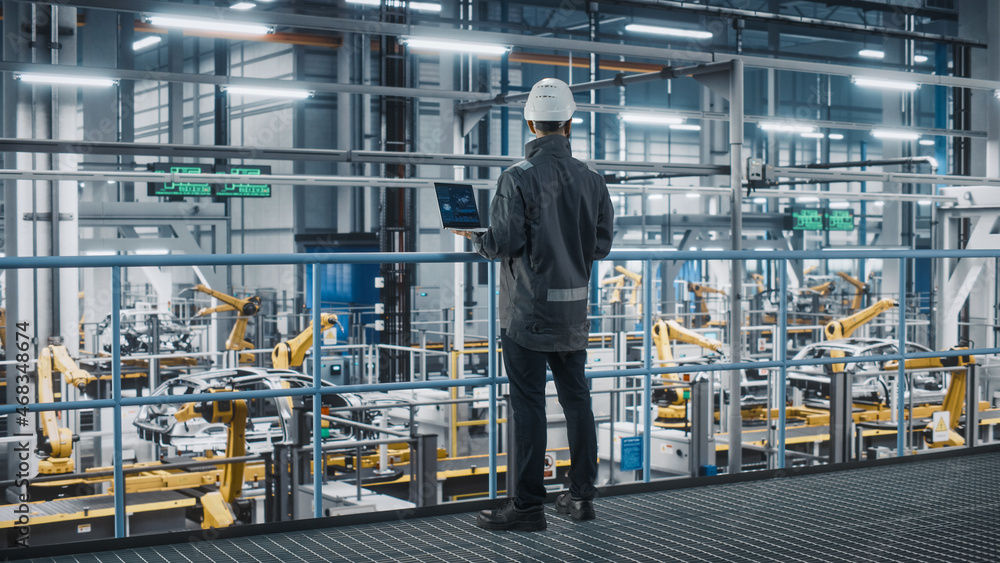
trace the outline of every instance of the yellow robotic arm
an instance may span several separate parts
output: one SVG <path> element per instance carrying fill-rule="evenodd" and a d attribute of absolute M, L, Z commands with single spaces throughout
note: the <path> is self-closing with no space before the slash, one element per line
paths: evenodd
<path fill-rule="evenodd" d="M 630 305 L 636 305 L 639 291 L 642 284 L 642 276 L 631 271 L 619 265 L 615 267 L 615 271 L 634 282 L 635 286 L 630 297 Z"/>
<path fill-rule="evenodd" d="M 871 306 L 850 316 L 834 321 L 829 322 L 824 329 L 825 340 L 834 340 L 850 337 L 856 329 L 868 323 L 884 311 L 890 308 L 898 306 L 898 302 L 891 299 L 882 299 Z M 830 357 L 844 357 L 844 352 L 840 350 L 831 350 Z M 844 370 L 844 364 L 832 364 L 833 372 L 838 372 Z"/>
<path fill-rule="evenodd" d="M 281 342 L 275 346 L 272 352 L 272 364 L 274 368 L 287 369 L 300 366 L 304 359 L 306 353 L 312 345 L 313 339 L 313 327 L 311 321 L 309 326 L 296 337 L 290 340 Z M 337 324 L 337 318 L 336 314 L 322 313 L 321 318 L 321 333 Z"/>
<path fill-rule="evenodd" d="M 88 383 L 96 379 L 93 375 L 79 368 L 70 357 L 64 346 L 47 346 L 41 351 L 37 366 L 39 404 L 50 404 L 55 402 L 53 387 L 54 385 L 53 370 L 62 373 L 67 384 L 83 388 Z M 39 463 L 39 471 L 43 474 L 54 474 L 73 473 L 75 463 L 71 458 L 74 443 L 78 438 L 73 435 L 70 429 L 60 427 L 55 411 L 42 411 L 40 415 L 45 440 L 40 449 L 50 457 Z"/>
<path fill-rule="evenodd" d="M 808 293 L 815 294 L 824 297 L 829 295 L 835 287 L 835 283 L 831 280 L 815 286 L 808 287 L 799 291 L 800 294 Z"/>
<path fill-rule="evenodd" d="M 864 296 L 868 290 L 868 285 L 844 272 L 841 271 L 836 274 L 855 288 L 855 293 L 850 306 L 850 311 L 856 311 L 860 309 L 863 301 Z"/>
<path fill-rule="evenodd" d="M 603 279 L 600 283 L 601 285 L 614 284 L 615 288 L 609 300 L 609 304 L 617 303 L 621 300 L 620 296 L 621 290 L 624 286 L 625 280 L 625 275 L 620 275 Z"/>
<path fill-rule="evenodd" d="M 653 340 L 656 347 L 661 367 L 674 367 L 673 358 L 670 342 L 679 341 L 700 346 L 703 348 L 717 352 L 721 350 L 723 344 L 715 339 L 710 339 L 699 333 L 689 330 L 675 321 L 660 319 L 653 325 Z"/>
<path fill-rule="evenodd" d="M 824 333 L 827 340 L 832 340 L 850 337 L 856 329 L 868 323 L 884 311 L 890 308 L 898 306 L 898 301 L 890 299 L 882 299 L 871 306 L 850 316 L 829 323 L 825 326 Z"/>
<path fill-rule="evenodd" d="M 252 296 L 244 299 L 240 299 L 214 290 L 198 283 L 193 289 L 206 294 L 225 303 L 216 307 L 200 309 L 195 315 L 197 317 L 204 316 L 219 312 L 236 311 L 238 315 L 237 320 L 226 342 L 226 350 L 244 350 L 254 348 L 251 344 L 245 340 L 245 334 L 249 317 L 256 315 L 260 309 L 261 301 L 260 296 Z M 253 361 L 253 355 L 245 354 L 240 357 L 241 362 L 248 363 Z"/>
<path fill-rule="evenodd" d="M 189 403 L 175 413 L 174 417 L 181 422 L 200 417 L 212 423 L 227 424 L 227 443 L 225 455 L 226 459 L 245 456 L 246 450 L 246 424 L 248 412 L 246 400 L 223 400 L 203 403 Z M 222 479 L 218 491 L 213 491 L 201 497 L 204 514 L 202 529 L 229 527 L 236 521 L 236 516 L 231 504 L 240 496 L 244 479 L 245 461 L 224 464 Z M 216 389 L 215 391 L 231 391 L 227 389 Z"/>
<path fill-rule="evenodd" d="M 751 277 L 754 281 L 757 287 L 757 294 L 763 293 L 766 291 L 766 287 L 764 283 L 764 276 L 758 273 L 752 273 Z"/>
<path fill-rule="evenodd" d="M 661 319 L 656 322 L 652 328 L 653 342 L 656 348 L 661 367 L 674 367 L 673 356 L 670 343 L 675 340 L 697 345 L 709 350 L 716 351 L 721 350 L 722 343 L 685 328 L 675 321 Z M 673 404 L 684 404 L 683 393 L 676 393 L 668 389 L 667 400 Z M 679 381 L 680 379 L 677 374 L 663 374 L 662 378 L 669 381 Z"/>
<path fill-rule="evenodd" d="M 698 327 L 708 324 L 710 317 L 708 310 L 707 302 L 703 297 L 708 293 L 714 293 L 726 295 L 726 291 L 691 282 L 687 282 L 687 290 L 695 294 L 696 305 L 701 313 L 695 316 L 693 326 Z"/>
<path fill-rule="evenodd" d="M 959 419 L 962 413 L 965 399 L 967 370 L 963 368 L 975 363 L 975 357 L 971 355 L 961 356 L 909 359 L 904 362 L 904 370 L 916 370 L 932 368 L 961 368 L 951 372 L 951 381 L 942 405 L 942 411 L 949 413 L 949 439 L 944 442 L 933 442 L 931 438 L 934 429 L 932 421 L 924 430 L 924 438 L 929 447 L 960 446 L 965 444 L 964 438 L 956 432 Z M 885 363 L 884 370 L 898 370 L 898 360 L 893 360 Z M 951 350 L 965 350 L 965 347 L 956 347 Z M 973 405 L 969 408 L 978 408 Z"/>

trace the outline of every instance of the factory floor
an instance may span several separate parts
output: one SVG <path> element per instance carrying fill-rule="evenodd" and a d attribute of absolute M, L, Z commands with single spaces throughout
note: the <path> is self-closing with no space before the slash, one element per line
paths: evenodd
<path fill-rule="evenodd" d="M 597 501 L 598 520 L 576 523 L 546 505 L 547 531 L 534 533 L 490 532 L 476 528 L 472 512 L 349 525 L 330 528 L 181 543 L 80 555 L 37 558 L 36 563 L 229 561 L 252 562 L 396 561 L 401 562 L 460 561 L 478 562 L 511 561 L 792 562 L 872 561 L 887 562 L 1000 562 L 1000 451 L 945 457 L 917 456 L 917 461 L 815 473 L 792 470 L 794 477 L 776 473 L 774 478 L 605 496 Z"/>

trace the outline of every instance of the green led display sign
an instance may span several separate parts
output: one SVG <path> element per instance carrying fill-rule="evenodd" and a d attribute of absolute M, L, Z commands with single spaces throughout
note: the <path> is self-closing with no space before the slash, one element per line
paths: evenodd
<path fill-rule="evenodd" d="M 831 231 L 854 231 L 854 215 L 853 210 L 847 209 L 832 209 L 826 211 L 826 230 Z"/>
<path fill-rule="evenodd" d="M 169 182 L 163 183 L 149 182 L 147 190 L 148 195 L 178 198 L 186 196 L 197 197 L 271 197 L 271 184 L 245 181 L 244 182 L 228 183 Z M 155 163 L 148 166 L 151 171 L 165 174 L 178 173 L 201 174 L 237 174 L 245 176 L 262 176 L 271 174 L 271 166 L 232 165 L 217 165 Z"/>
<path fill-rule="evenodd" d="M 791 211 L 791 223 L 790 230 L 806 231 L 807 230 L 816 231 L 823 230 L 824 225 L 823 218 L 823 211 L 819 209 L 793 208 Z"/>
<path fill-rule="evenodd" d="M 793 231 L 854 231 L 854 212 L 850 209 L 811 208 L 799 207 L 790 207 L 785 218 L 785 229 Z"/>
<path fill-rule="evenodd" d="M 177 182 L 155 183 L 148 183 L 147 193 L 151 196 L 173 196 L 177 197 L 190 196 L 212 196 L 212 184 L 195 182 Z M 151 171 L 161 173 L 178 173 L 197 174 L 212 173 L 212 165 L 155 163 L 149 166 Z"/>
<path fill-rule="evenodd" d="M 232 183 L 216 184 L 214 195 L 218 197 L 271 197 L 271 184 L 244 182 L 242 183 Z M 271 174 L 271 166 L 255 166 L 241 165 L 223 166 L 216 166 L 216 174 L 233 174 L 253 176 Z"/>

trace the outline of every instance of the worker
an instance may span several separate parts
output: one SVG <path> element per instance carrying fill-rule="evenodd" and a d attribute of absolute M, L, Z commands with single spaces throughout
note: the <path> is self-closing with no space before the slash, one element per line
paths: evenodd
<path fill-rule="evenodd" d="M 569 86 L 558 79 L 546 78 L 533 85 L 523 113 L 529 128 L 537 137 L 525 146 L 526 159 L 502 172 L 490 210 L 490 228 L 483 233 L 458 232 L 473 241 L 476 252 L 489 259 L 502 259 L 499 314 L 504 365 L 510 380 L 511 407 L 515 436 L 515 489 L 512 501 L 497 510 L 481 511 L 476 524 L 485 529 L 534 531 L 546 529 L 543 507 L 546 495 L 543 478 L 546 437 L 545 393 L 546 363 L 553 373 L 560 403 L 566 418 L 571 460 L 569 491 L 557 498 L 556 509 L 577 521 L 595 518 L 593 503 L 597 473 L 597 437 L 590 392 L 584 373 L 590 323 L 587 318 L 590 277 L 593 261 L 606 257 L 612 246 L 614 213 L 603 177 L 573 157 L 569 140 L 572 116 L 576 108 Z"/>

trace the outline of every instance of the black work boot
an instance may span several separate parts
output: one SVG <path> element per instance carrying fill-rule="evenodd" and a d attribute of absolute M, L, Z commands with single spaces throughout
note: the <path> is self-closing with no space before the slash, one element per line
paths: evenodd
<path fill-rule="evenodd" d="M 573 520 L 580 521 L 591 520 L 596 518 L 596 514 L 594 509 L 592 500 L 582 500 L 572 499 L 569 492 L 565 492 L 558 497 L 555 503 L 555 507 L 557 512 L 570 515 Z"/>
<path fill-rule="evenodd" d="M 544 511 L 541 505 L 522 510 L 517 508 L 512 500 L 497 510 L 483 510 L 478 514 L 476 522 L 479 527 L 490 530 L 542 531 L 546 529 L 547 525 L 544 515 Z"/>

